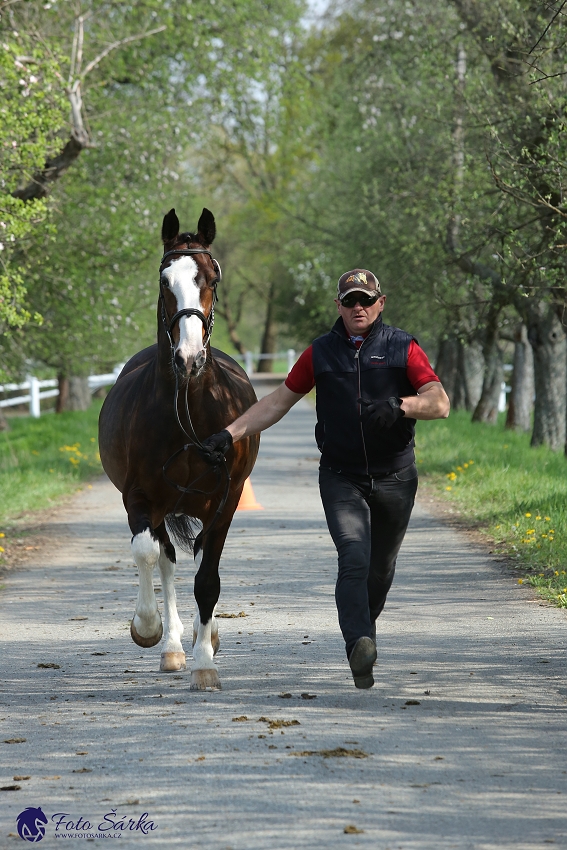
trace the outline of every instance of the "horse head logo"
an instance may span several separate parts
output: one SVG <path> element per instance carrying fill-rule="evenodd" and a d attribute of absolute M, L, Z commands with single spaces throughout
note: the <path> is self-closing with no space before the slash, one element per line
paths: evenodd
<path fill-rule="evenodd" d="M 21 838 L 32 843 L 41 841 L 45 835 L 45 825 L 49 822 L 41 808 L 28 807 L 21 812 L 17 817 L 17 830 Z"/>

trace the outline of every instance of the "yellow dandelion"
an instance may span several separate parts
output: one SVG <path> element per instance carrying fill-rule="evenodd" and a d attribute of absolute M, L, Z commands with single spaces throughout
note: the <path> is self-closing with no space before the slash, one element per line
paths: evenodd
<path fill-rule="evenodd" d="M 458 472 L 462 472 L 463 470 L 464 469 L 460 466 L 457 466 L 457 470 Z"/>
<path fill-rule="evenodd" d="M 526 512 L 528 513 L 525 513 L 525 517 L 529 518 L 531 517 L 531 513 L 530 512 Z"/>
<path fill-rule="evenodd" d="M 528 529 L 526 532 L 526 534 L 533 534 L 535 533 L 535 529 Z"/>
<path fill-rule="evenodd" d="M 473 460 L 469 460 L 468 464 L 469 462 L 469 466 L 470 465 L 474 464 L 474 461 Z"/>
<path fill-rule="evenodd" d="M 498 524 L 496 527 L 495 525 L 495 530 L 497 530 L 501 528 L 500 524 L 499 526 Z"/>
<path fill-rule="evenodd" d="M 545 521 L 550 521 L 550 517 L 549 516 L 545 516 Z"/>
<path fill-rule="evenodd" d="M 5 551 L 4 547 L 0 546 L 0 553 Z"/>
<path fill-rule="evenodd" d="M 556 532 L 552 529 L 550 529 L 549 532 L 549 534 L 553 534 Z"/>
<path fill-rule="evenodd" d="M 554 572 L 555 576 L 559 576 L 559 572 L 557 570 L 555 571 Z"/>
<path fill-rule="evenodd" d="M 5 537 L 5 533 L 4 532 L 0 532 L 0 538 L 4 538 Z"/>
<path fill-rule="evenodd" d="M 541 534 L 541 536 L 543 539 L 547 539 L 548 537 L 548 535 L 546 534 Z"/>
<path fill-rule="evenodd" d="M 92 437 L 90 439 L 91 442 L 96 442 L 96 438 Z"/>
<path fill-rule="evenodd" d="M 541 520 L 541 516 L 537 516 L 535 517 L 536 521 L 537 521 Z"/>
<path fill-rule="evenodd" d="M 463 465 L 464 469 L 467 469 L 469 465 L 468 463 L 464 463 Z"/>
<path fill-rule="evenodd" d="M 518 579 L 518 584 L 521 584 L 519 585 L 523 584 L 524 579 L 523 581 L 523 579 Z"/>
<path fill-rule="evenodd" d="M 447 490 L 445 491 L 451 491 L 452 489 L 452 487 L 451 486 L 447 486 L 445 489 Z"/>

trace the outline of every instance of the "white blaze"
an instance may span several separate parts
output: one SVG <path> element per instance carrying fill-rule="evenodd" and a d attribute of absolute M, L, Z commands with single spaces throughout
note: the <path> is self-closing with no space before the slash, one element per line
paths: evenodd
<path fill-rule="evenodd" d="M 196 281 L 198 267 L 194 259 L 189 256 L 181 256 L 162 272 L 162 276 L 167 280 L 168 287 L 175 297 L 177 302 L 177 312 L 184 309 L 197 309 L 203 311 L 200 299 L 200 291 Z M 203 323 L 197 316 L 184 316 L 179 321 L 179 341 L 175 351 L 182 357 L 189 371 L 195 357 L 203 350 Z"/>

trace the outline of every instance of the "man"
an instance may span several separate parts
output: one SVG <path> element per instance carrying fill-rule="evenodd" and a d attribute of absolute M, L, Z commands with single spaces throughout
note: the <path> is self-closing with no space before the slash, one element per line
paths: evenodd
<path fill-rule="evenodd" d="M 408 525 L 418 482 L 414 451 L 414 428 L 416 419 L 430 420 L 449 416 L 450 401 L 417 341 L 402 330 L 383 324 L 381 316 L 386 301 L 376 277 L 369 270 L 355 269 L 340 276 L 335 302 L 340 316 L 331 331 L 318 339 L 302 354 L 284 382 L 221 432 L 204 440 L 203 456 L 215 465 L 230 448 L 233 442 L 264 430 L 280 420 L 301 397 L 316 386 L 317 423 L 315 433 L 321 456 L 319 476 L 320 491 L 329 530 L 338 552 L 338 574 L 335 595 L 340 625 L 355 686 L 369 689 L 374 683 L 372 670 L 376 657 L 376 619 L 383 609 L 394 575 L 396 559 Z"/>

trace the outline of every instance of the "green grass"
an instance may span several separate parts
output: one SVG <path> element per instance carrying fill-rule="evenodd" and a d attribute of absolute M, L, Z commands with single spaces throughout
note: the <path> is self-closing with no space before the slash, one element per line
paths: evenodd
<path fill-rule="evenodd" d="M 494 426 L 471 423 L 469 413 L 455 412 L 446 420 L 418 423 L 416 441 L 419 470 L 424 480 L 432 486 L 440 498 L 455 507 L 462 516 L 487 532 L 495 542 L 495 548 L 514 563 L 519 582 L 535 586 L 545 598 L 562 608 L 567 608 L 567 462 L 562 453 L 555 453 L 544 447 L 534 448 L 529 447 L 529 435 L 505 430 L 502 419 Z"/>
<path fill-rule="evenodd" d="M 50 506 L 63 496 L 77 489 L 81 483 L 102 472 L 97 446 L 97 425 L 101 402 L 96 400 L 88 411 L 46 415 L 38 419 L 19 417 L 10 418 L 10 431 L 0 433 L 0 527 L 5 527 L 23 514 Z"/>

